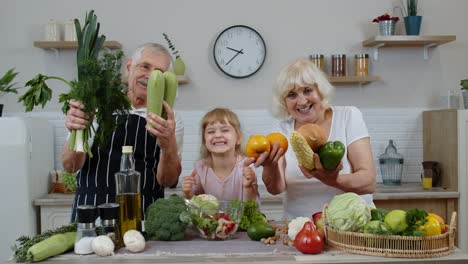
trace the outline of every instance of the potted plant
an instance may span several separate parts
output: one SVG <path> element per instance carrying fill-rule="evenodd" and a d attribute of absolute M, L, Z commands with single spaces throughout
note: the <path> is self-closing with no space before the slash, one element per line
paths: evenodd
<path fill-rule="evenodd" d="M 405 29 L 408 36 L 409 35 L 419 35 L 421 23 L 422 21 L 422 16 L 417 15 L 418 13 L 418 0 L 406 0 L 406 4 L 402 2 L 402 11 L 404 18 Z"/>
<path fill-rule="evenodd" d="M 395 31 L 395 23 L 399 21 L 399 17 L 392 16 L 387 13 L 384 14 L 375 18 L 374 18 L 372 22 L 377 23 L 379 23 L 379 29 L 380 35 L 386 36 L 390 35 L 394 35 Z"/>
<path fill-rule="evenodd" d="M 461 85 L 461 89 L 463 98 L 464 106 L 465 109 L 468 109 L 468 79 L 463 79 L 465 80 L 461 80 L 460 85 Z"/>
<path fill-rule="evenodd" d="M 173 55 L 177 56 L 176 57 L 176 58 L 173 65 L 174 74 L 183 76 L 185 72 L 185 64 L 181 58 L 179 54 L 178 50 L 176 50 L 174 45 L 166 33 L 163 33 L 163 35 L 169 46 L 169 47 L 172 51 Z"/>
<path fill-rule="evenodd" d="M 17 84 L 12 82 L 18 73 L 14 72 L 14 68 L 12 68 L 5 73 L 3 77 L 0 78 L 0 96 L 2 96 L 6 94 L 7 93 L 13 93 L 17 94 L 17 91 L 18 87 L 13 87 Z M 5 105 L 1 104 L 0 105 L 0 117 L 2 116 L 3 106 Z"/>

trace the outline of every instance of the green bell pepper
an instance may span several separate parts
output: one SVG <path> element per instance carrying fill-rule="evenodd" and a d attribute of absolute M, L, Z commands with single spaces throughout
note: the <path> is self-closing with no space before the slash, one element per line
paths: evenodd
<path fill-rule="evenodd" d="M 344 155 L 345 151 L 345 147 L 343 143 L 339 141 L 329 141 L 320 148 L 319 152 L 320 162 L 321 162 L 324 169 L 329 170 L 335 170 L 336 168 L 339 164 Z"/>

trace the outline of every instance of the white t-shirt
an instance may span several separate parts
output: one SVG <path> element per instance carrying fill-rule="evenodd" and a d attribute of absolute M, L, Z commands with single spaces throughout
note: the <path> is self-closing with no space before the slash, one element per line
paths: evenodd
<path fill-rule="evenodd" d="M 309 179 L 305 177 L 299 168 L 298 162 L 291 146 L 285 154 L 286 162 L 286 191 L 284 194 L 283 204 L 285 216 L 290 220 L 299 216 L 305 216 L 310 217 L 315 212 L 322 211 L 324 204 L 328 203 L 335 195 L 343 193 L 342 190 L 326 185 L 315 178 Z M 351 173 L 351 167 L 347 155 L 347 147 L 352 143 L 358 140 L 369 136 L 362 114 L 356 107 L 348 106 L 331 107 L 333 111 L 331 129 L 328 141 L 341 141 L 346 147 L 344 158 L 342 159 L 343 167 L 339 174 L 344 174 Z M 277 122 L 273 130 L 285 134 L 288 138 L 294 129 L 294 119 L 292 118 Z M 369 205 L 373 205 L 372 194 L 360 195 Z"/>

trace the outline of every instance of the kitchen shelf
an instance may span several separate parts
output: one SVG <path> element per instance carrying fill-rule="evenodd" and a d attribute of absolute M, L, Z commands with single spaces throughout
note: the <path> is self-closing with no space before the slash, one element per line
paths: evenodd
<path fill-rule="evenodd" d="M 190 79 L 185 75 L 177 75 L 178 84 L 180 85 L 181 84 L 186 84 L 190 82 Z"/>
<path fill-rule="evenodd" d="M 331 83 L 338 84 L 354 83 L 365 84 L 376 81 L 379 81 L 381 77 L 377 76 L 329 76 L 328 78 Z"/>
<path fill-rule="evenodd" d="M 38 47 L 39 48 L 56 50 L 61 49 L 75 49 L 79 46 L 78 45 L 77 41 L 34 41 L 33 43 L 34 47 Z M 104 48 L 113 49 L 121 49 L 122 45 L 117 41 L 105 41 L 104 44 Z"/>
<path fill-rule="evenodd" d="M 439 45 L 454 41 L 456 40 L 456 36 L 452 35 L 437 35 L 439 36 L 431 35 L 412 36 L 402 35 L 394 35 L 390 36 L 376 36 L 372 38 L 363 41 L 362 44 L 365 47 L 372 47 L 374 60 L 378 60 L 378 56 L 379 48 L 387 46 L 404 46 L 423 47 L 423 55 L 425 60 L 428 60 L 428 49 Z"/>

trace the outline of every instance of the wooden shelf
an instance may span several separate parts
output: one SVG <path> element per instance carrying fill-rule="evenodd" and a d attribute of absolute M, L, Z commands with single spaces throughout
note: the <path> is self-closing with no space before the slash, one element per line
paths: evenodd
<path fill-rule="evenodd" d="M 331 83 L 338 84 L 354 83 L 365 84 L 376 81 L 379 81 L 381 77 L 377 76 L 329 76 L 328 78 Z"/>
<path fill-rule="evenodd" d="M 190 82 L 190 79 L 185 75 L 181 76 L 183 75 L 177 75 L 178 84 L 180 85 L 181 84 L 186 84 Z"/>
<path fill-rule="evenodd" d="M 441 35 L 439 36 L 431 35 L 411 36 L 403 35 L 394 35 L 390 36 L 376 36 L 372 38 L 363 41 L 362 44 L 365 47 L 374 47 L 374 60 L 378 60 L 378 52 L 379 48 L 386 46 L 404 46 L 423 47 L 424 51 L 424 59 L 427 60 L 429 56 L 428 55 L 428 49 L 439 45 L 454 41 L 456 40 L 456 36 L 452 35 Z"/>
<path fill-rule="evenodd" d="M 34 47 L 36 47 L 46 49 L 75 49 L 79 46 L 78 45 L 76 41 L 37 41 L 33 42 Z M 122 45 L 117 41 L 105 41 L 104 44 L 104 48 L 113 49 L 121 49 Z"/>

